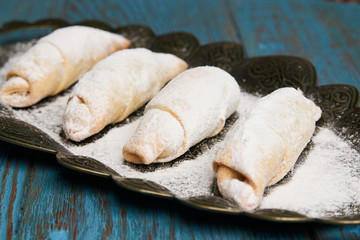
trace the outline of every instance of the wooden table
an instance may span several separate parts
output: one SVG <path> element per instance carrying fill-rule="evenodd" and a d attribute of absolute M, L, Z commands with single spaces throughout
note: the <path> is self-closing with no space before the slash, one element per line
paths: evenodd
<path fill-rule="evenodd" d="M 291 239 L 360 239 L 360 225 L 340 226 L 335 225 L 274 223 L 242 217 L 215 214 L 192 209 L 173 201 L 154 198 L 121 189 L 108 180 L 79 173 L 59 166 L 52 155 L 0 142 L 0 239 Z M 219 41 L 243 42 L 247 56 L 271 55 L 276 54 L 295 55 L 307 58 L 316 66 L 320 84 L 344 83 L 353 85 L 360 89 L 360 6 L 355 3 L 334 3 L 320 0 L 314 1 L 299 1 L 263 0 L 259 1 L 217 0 L 167 1 L 151 0 L 122 1 L 108 0 L 77 1 L 55 0 L 51 1 L 37 0 L 20 1 L 14 0 L 0 2 L 0 25 L 13 20 L 34 21 L 45 18 L 60 18 L 72 23 L 84 20 L 96 19 L 107 22 L 112 26 L 135 24 L 143 24 L 151 27 L 156 34 L 160 34 L 177 31 L 184 31 L 194 34 L 202 44 Z"/>

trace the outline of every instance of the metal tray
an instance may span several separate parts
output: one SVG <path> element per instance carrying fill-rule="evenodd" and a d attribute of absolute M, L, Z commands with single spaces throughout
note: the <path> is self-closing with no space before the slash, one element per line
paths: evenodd
<path fill-rule="evenodd" d="M 21 34 L 15 36 L 16 40 L 11 39 L 9 43 L 25 41 L 22 33 L 33 30 L 50 30 L 71 25 L 87 25 L 124 35 L 132 41 L 132 47 L 145 47 L 155 51 L 172 53 L 188 62 L 189 66 L 211 65 L 219 67 L 227 71 L 234 76 L 240 86 L 250 92 L 265 95 L 280 87 L 290 86 L 301 89 L 307 97 L 311 98 L 321 107 L 323 112 L 321 120 L 316 124 L 320 126 L 331 125 L 337 133 L 353 144 L 355 149 L 360 150 L 360 123 L 359 92 L 355 87 L 348 85 L 332 85 L 318 86 L 315 67 L 308 60 L 294 56 L 269 56 L 245 58 L 242 44 L 233 42 L 219 42 L 203 45 L 191 34 L 183 32 L 175 32 L 157 36 L 149 27 L 140 25 L 131 25 L 114 28 L 103 22 L 97 21 L 88 21 L 70 24 L 63 20 L 55 19 L 46 19 L 31 23 L 23 21 L 15 21 L 4 24 L 0 30 L 0 36 L 5 36 L 13 34 Z M 156 183 L 142 179 L 124 178 L 108 167 L 95 159 L 73 155 L 44 132 L 28 123 L 19 120 L 13 117 L 12 110 L 0 104 L 0 139 L 21 146 L 55 154 L 57 160 L 60 164 L 73 170 L 110 178 L 119 186 L 137 192 L 174 200 L 191 207 L 205 211 L 251 217 L 274 222 L 319 222 L 331 224 L 360 224 L 360 215 L 345 215 L 323 219 L 308 217 L 295 212 L 277 209 L 260 209 L 250 213 L 239 210 L 237 206 L 219 195 L 184 198 L 176 197 L 171 191 Z M 7 60 L 0 58 L 0 66 Z M 9 47 L 5 45 L 0 47 L 6 50 Z"/>

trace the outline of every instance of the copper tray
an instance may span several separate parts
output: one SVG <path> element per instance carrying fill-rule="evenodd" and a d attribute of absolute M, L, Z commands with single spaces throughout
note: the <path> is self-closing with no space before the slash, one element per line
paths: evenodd
<path fill-rule="evenodd" d="M 168 52 L 176 55 L 187 61 L 191 67 L 203 65 L 211 65 L 220 67 L 233 75 L 241 87 L 250 92 L 255 92 L 265 95 L 280 87 L 290 86 L 301 89 L 307 96 L 313 99 L 323 110 L 322 119 L 316 124 L 320 126 L 329 125 L 333 126 L 337 133 L 353 144 L 354 148 L 360 151 L 360 108 L 357 107 L 359 102 L 359 92 L 355 87 L 348 85 L 332 85 L 318 86 L 315 67 L 307 60 L 296 56 L 269 56 L 245 58 L 243 46 L 239 43 L 229 42 L 219 42 L 203 45 L 191 34 L 183 32 L 175 32 L 157 36 L 149 27 L 140 25 L 131 25 L 114 28 L 103 22 L 97 21 L 86 21 L 75 24 L 90 26 L 125 35 L 133 42 L 132 47 L 145 47 L 155 51 Z M 60 144 L 43 132 L 32 125 L 14 118 L 11 111 L 0 104 L 0 139 L 21 146 L 55 154 L 58 162 L 65 167 L 90 174 L 110 178 L 119 186 L 136 192 L 175 200 L 188 206 L 206 211 L 251 217 L 274 222 L 319 222 L 331 224 L 360 224 L 360 215 L 345 215 L 325 219 L 311 218 L 292 211 L 276 209 L 260 209 L 251 213 L 243 212 L 231 202 L 224 199 L 218 194 L 188 198 L 180 198 L 164 187 L 156 183 L 142 179 L 124 178 L 108 167 L 95 159 L 73 155 Z M 74 25 L 58 19 L 46 19 L 31 23 L 23 21 L 15 21 L 4 24 L 0 30 L 0 35 L 10 37 L 9 43 L 25 41 L 23 33 L 30 30 L 47 31 L 66 26 Z M 0 66 L 7 60 L 0 57 Z M 200 151 L 196 147 L 189 151 Z M 1 46 L 5 51 L 9 46 Z"/>

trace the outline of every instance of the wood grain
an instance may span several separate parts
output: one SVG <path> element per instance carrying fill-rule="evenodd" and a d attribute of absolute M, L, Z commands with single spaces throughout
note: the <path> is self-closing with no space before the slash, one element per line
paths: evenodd
<path fill-rule="evenodd" d="M 316 224 L 278 224 L 247 218 L 213 214 L 191 209 L 173 201 L 154 198 L 120 189 L 109 180 L 90 176 L 68 170 L 58 165 L 52 155 L 22 148 L 0 141 L 0 239 L 360 239 L 360 226 L 331 226 Z M 190 32 L 196 36 L 202 44 L 225 40 L 243 42 L 248 56 L 255 56 L 277 54 L 302 56 L 312 61 L 318 72 L 319 84 L 344 83 L 354 85 L 360 90 L 360 5 L 334 3 L 323 1 L 283 1 L 279 0 L 267 1 L 206 0 L 180 1 L 141 0 L 131 1 L 100 0 L 82 1 L 56 0 L 52 1 L 34 0 L 24 1 L 14 0 L 0 2 L 0 25 L 10 20 L 22 20 L 33 21 L 47 17 L 62 18 L 73 23 L 83 20 L 94 19 L 105 21 L 114 26 L 133 24 L 142 24 L 150 26 L 156 34 L 178 31 Z"/>

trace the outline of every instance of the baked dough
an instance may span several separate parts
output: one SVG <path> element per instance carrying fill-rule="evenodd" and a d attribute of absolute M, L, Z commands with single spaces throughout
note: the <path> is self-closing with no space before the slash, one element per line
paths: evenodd
<path fill-rule="evenodd" d="M 226 119 L 235 111 L 239 101 L 240 95 L 240 89 L 236 81 L 231 75 L 217 67 L 209 67 L 199 67 L 187 70 L 176 77 L 149 102 L 145 109 L 145 113 L 134 135 L 123 148 L 123 155 L 126 160 L 138 164 L 149 164 L 155 162 L 165 162 L 173 160 L 184 153 L 192 146 L 204 139 L 215 135 L 220 132 L 224 125 Z"/>
<path fill-rule="evenodd" d="M 108 124 L 119 122 L 150 100 L 168 81 L 187 68 L 187 63 L 181 59 L 171 54 L 161 53 L 155 53 L 147 49 L 141 48 L 127 49 L 115 53 L 98 63 L 88 72 L 81 78 L 74 88 L 66 107 L 63 120 L 63 128 L 67 137 L 75 141 L 80 141 L 100 131 Z"/>
<path fill-rule="evenodd" d="M 214 162 L 214 170 L 216 174 L 218 187 L 223 197 L 235 201 L 241 209 L 248 211 L 252 210 L 259 206 L 262 198 L 265 187 L 274 184 L 284 177 L 294 165 L 300 154 L 310 140 L 315 128 L 315 124 L 321 115 L 321 110 L 310 100 L 304 97 L 301 91 L 293 88 L 282 88 L 260 99 L 243 113 L 228 133 L 224 141 L 224 145 L 217 151 L 216 158 Z"/>
<path fill-rule="evenodd" d="M 12 66 L 7 75 L 7 80 L 3 86 L 0 93 L 1 100 L 12 107 L 24 107 L 31 106 L 47 96 L 52 96 L 62 91 L 77 81 L 80 76 L 89 70 L 95 63 L 116 51 L 130 46 L 131 42 L 120 35 L 93 28 L 82 26 L 72 26 L 59 29 L 44 37 L 38 40 L 36 44 L 23 54 L 16 63 Z"/>

